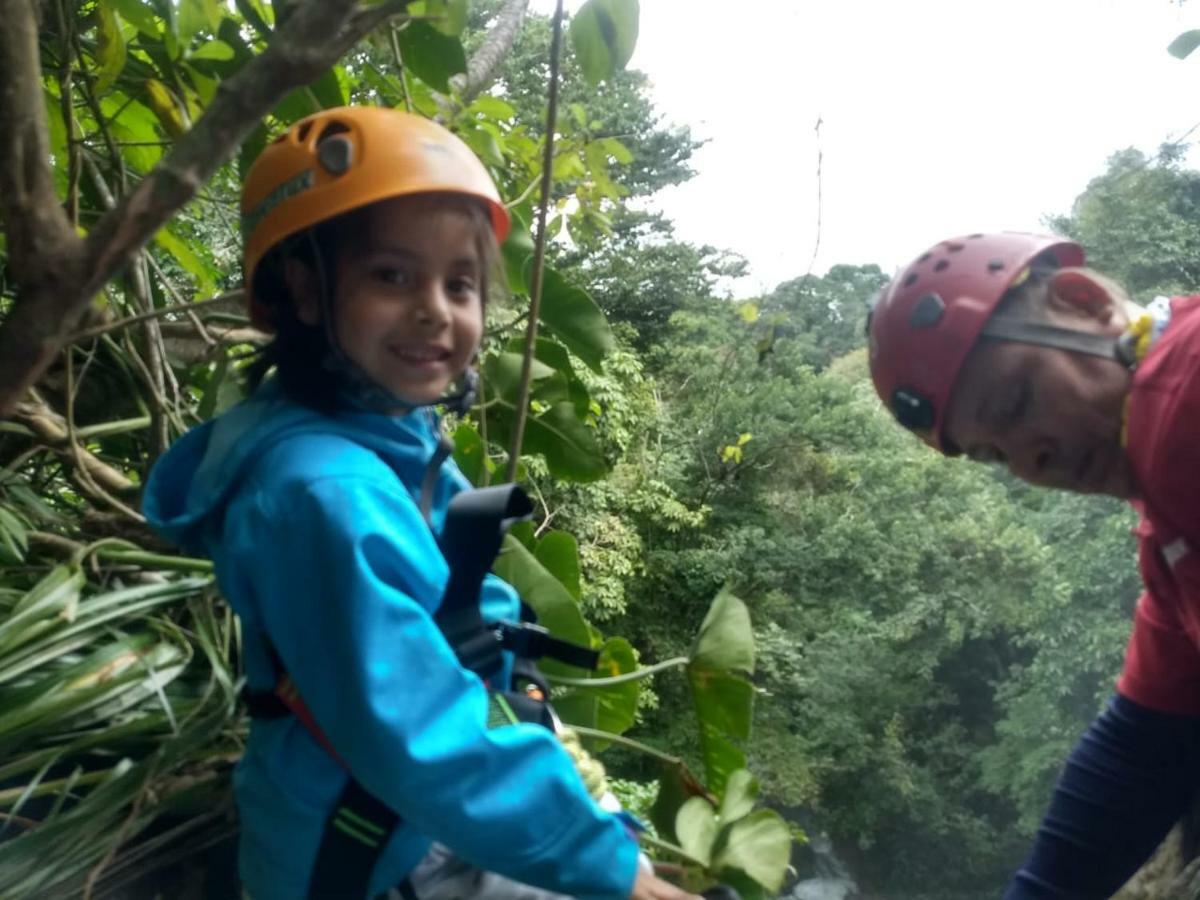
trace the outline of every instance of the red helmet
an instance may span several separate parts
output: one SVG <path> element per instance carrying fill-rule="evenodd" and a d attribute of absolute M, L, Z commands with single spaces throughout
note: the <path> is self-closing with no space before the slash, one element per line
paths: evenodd
<path fill-rule="evenodd" d="M 920 435 L 925 442 L 944 453 L 954 452 L 944 441 L 945 412 L 961 367 L 1005 293 L 1014 285 L 1036 259 L 1048 253 L 1059 267 L 1082 266 L 1085 256 L 1081 245 L 1059 237 L 1008 232 L 996 234 L 975 234 L 938 243 L 905 268 L 881 293 L 868 324 L 870 371 L 879 396 L 901 424 Z M 1059 332 L 1060 339 L 1040 339 L 1030 334 L 996 336 L 1064 347 L 1060 330 L 1042 327 L 1041 332 Z"/>

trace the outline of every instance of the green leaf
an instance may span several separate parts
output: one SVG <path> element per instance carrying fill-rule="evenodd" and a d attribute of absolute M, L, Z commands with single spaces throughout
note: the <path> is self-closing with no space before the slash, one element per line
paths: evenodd
<path fill-rule="evenodd" d="M 730 592 L 722 590 L 713 601 L 702 623 L 689 655 L 693 666 L 722 670 L 740 671 L 754 673 L 754 640 L 749 613 L 744 603 Z"/>
<path fill-rule="evenodd" d="M 54 568 L 17 603 L 5 619 L 0 622 L 0 652 L 7 652 L 31 639 L 51 627 L 73 617 L 84 582 L 83 572 L 77 567 L 60 565 Z"/>
<path fill-rule="evenodd" d="M 580 569 L 578 544 L 574 536 L 566 532 L 553 530 L 544 534 L 537 544 L 535 552 L 536 557 L 563 585 L 577 602 L 581 598 L 580 579 Z"/>
<path fill-rule="evenodd" d="M 552 475 L 566 480 L 591 481 L 602 477 L 610 471 L 593 429 L 579 419 L 573 404 L 567 402 L 558 404 L 527 421 L 524 445 L 527 452 L 542 454 Z"/>
<path fill-rule="evenodd" d="M 733 868 L 741 870 L 772 893 L 777 893 L 782 887 L 790 858 L 792 838 L 786 822 L 773 810 L 757 810 L 734 823 L 722 835 L 720 846 L 712 862 L 714 869 Z"/>
<path fill-rule="evenodd" d="M 539 321 L 573 353 L 594 371 L 601 372 L 603 359 L 614 347 L 614 339 L 606 317 L 587 292 L 569 283 L 554 269 L 547 267 L 544 274 Z"/>
<path fill-rule="evenodd" d="M 185 46 L 189 43 L 194 35 L 203 30 L 216 33 L 224 14 L 221 0 L 179 0 L 177 17 L 178 25 L 177 30 L 180 43 Z"/>
<path fill-rule="evenodd" d="M 154 40 L 159 40 L 161 36 L 161 30 L 158 19 L 153 8 L 142 0 L 113 0 L 113 4 L 123 20 L 132 24 L 144 35 Z"/>
<path fill-rule="evenodd" d="M 506 270 L 509 291 L 514 294 L 529 294 L 527 271 L 534 254 L 535 246 L 527 223 L 514 211 L 512 215 L 512 226 L 509 234 L 501 248 Z"/>
<path fill-rule="evenodd" d="M 407 12 L 414 16 L 431 16 L 436 17 L 431 23 L 439 32 L 454 37 L 460 35 L 466 26 L 469 9 L 469 0 L 422 0 L 409 5 Z"/>
<path fill-rule="evenodd" d="M 710 863 L 718 830 L 716 819 L 712 806 L 703 797 L 690 797 L 680 808 L 676 815 L 675 830 L 681 848 L 691 856 L 699 860 L 707 867 Z"/>
<path fill-rule="evenodd" d="M 705 779 L 710 788 L 718 793 L 724 791 L 727 781 L 735 771 L 746 768 L 745 754 L 724 735 L 712 728 L 702 724 L 699 730 L 701 753 L 705 769 Z"/>
<path fill-rule="evenodd" d="M 189 55 L 190 60 L 203 59 L 222 61 L 233 60 L 235 55 L 233 48 L 222 40 L 212 40 L 203 44 Z"/>
<path fill-rule="evenodd" d="M 740 769 L 731 773 L 728 777 L 718 812 L 722 825 L 727 825 L 751 813 L 760 790 L 759 782 L 748 770 Z"/>
<path fill-rule="evenodd" d="M 742 739 L 748 738 L 751 726 L 754 691 L 752 683 L 739 676 L 714 670 L 688 666 L 688 675 L 696 711 L 701 722 L 723 734 Z"/>
<path fill-rule="evenodd" d="M 23 563 L 28 549 L 28 524 L 21 519 L 17 514 L 0 505 L 0 564 L 9 565 L 19 565 Z"/>
<path fill-rule="evenodd" d="M 454 462 L 472 484 L 477 486 L 482 483 L 482 476 L 486 462 L 486 451 L 479 433 L 472 424 L 464 422 L 459 424 L 452 436 Z"/>
<path fill-rule="evenodd" d="M 99 23 L 96 53 L 98 68 L 95 88 L 97 93 L 103 93 L 113 84 L 124 68 L 126 61 L 126 45 L 121 32 L 120 21 L 117 15 L 114 2 L 110 0 L 101 0 L 97 8 Z"/>
<path fill-rule="evenodd" d="M 466 110 L 471 113 L 477 113 L 489 119 L 500 121 L 507 121 L 513 119 L 516 115 L 516 110 L 512 105 L 499 98 L 485 94 L 476 98 Z"/>
<path fill-rule="evenodd" d="M 573 688 L 554 701 L 556 712 L 569 724 L 597 728 L 613 734 L 622 734 L 635 724 L 640 692 L 639 684 L 634 680 L 622 684 L 592 688 L 588 687 Z M 610 677 L 636 671 L 638 667 L 637 655 L 632 646 L 624 637 L 613 637 L 604 642 L 594 677 Z M 601 753 L 609 744 L 604 741 L 596 741 L 596 750 Z"/>
<path fill-rule="evenodd" d="M 205 298 L 212 295 L 216 292 L 215 280 L 208 267 L 188 244 L 167 229 L 163 229 L 155 235 L 154 242 L 172 255 L 179 264 L 196 279 L 196 289 L 192 298 Z"/>
<path fill-rule="evenodd" d="M 538 623 L 560 638 L 590 646 L 590 632 L 576 602 L 562 585 L 536 558 L 522 543 L 512 536 L 506 535 L 493 570 L 514 588 L 520 596 L 537 613 Z"/>
<path fill-rule="evenodd" d="M 1200 44 L 1200 30 L 1190 30 L 1181 34 L 1173 40 L 1167 49 L 1170 54 L 1180 59 L 1183 59 L 1190 55 Z"/>
<path fill-rule="evenodd" d="M 627 64 L 632 55 L 638 37 L 639 9 L 638 0 L 588 0 L 571 20 L 570 35 L 576 56 L 588 82 L 594 86 L 611 77 Z"/>
<path fill-rule="evenodd" d="M 434 89 L 445 94 L 450 93 L 450 77 L 466 71 L 467 63 L 463 46 L 457 38 L 444 34 L 425 21 L 413 21 L 397 34 L 404 67 Z"/>

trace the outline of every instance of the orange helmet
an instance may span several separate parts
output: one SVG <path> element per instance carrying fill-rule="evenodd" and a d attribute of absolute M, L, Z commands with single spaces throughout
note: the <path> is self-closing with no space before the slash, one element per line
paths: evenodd
<path fill-rule="evenodd" d="M 321 111 L 297 122 L 271 142 L 252 165 L 242 189 L 241 211 L 244 252 L 244 275 L 252 324 L 265 331 L 273 330 L 271 311 L 252 291 L 254 272 L 266 253 L 286 238 L 341 214 L 388 198 L 421 193 L 448 192 L 477 198 L 486 206 L 497 241 L 505 240 L 511 222 L 490 174 L 464 142 L 443 127 L 420 116 L 378 107 L 341 107 Z"/>

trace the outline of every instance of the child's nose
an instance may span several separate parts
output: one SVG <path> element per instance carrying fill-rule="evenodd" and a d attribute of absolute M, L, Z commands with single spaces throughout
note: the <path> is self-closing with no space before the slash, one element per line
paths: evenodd
<path fill-rule="evenodd" d="M 450 299 L 444 285 L 435 281 L 430 281 L 425 284 L 420 292 L 420 298 L 418 312 L 421 321 L 436 324 L 443 324 L 449 321 L 450 315 Z"/>

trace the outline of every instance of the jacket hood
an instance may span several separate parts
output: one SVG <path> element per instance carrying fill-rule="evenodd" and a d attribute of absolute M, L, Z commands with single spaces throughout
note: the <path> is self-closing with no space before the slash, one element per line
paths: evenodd
<path fill-rule="evenodd" d="M 217 418 L 187 432 L 160 458 L 151 471 L 143 499 L 143 510 L 151 527 L 189 553 L 209 553 L 205 537 L 211 523 L 215 525 L 235 489 L 270 445 L 291 435 L 316 432 L 343 436 L 379 454 L 392 468 L 421 469 L 431 461 L 440 440 L 436 417 L 426 407 L 398 417 L 356 410 L 325 415 L 288 398 L 275 378 L 264 382 L 253 395 Z"/>

